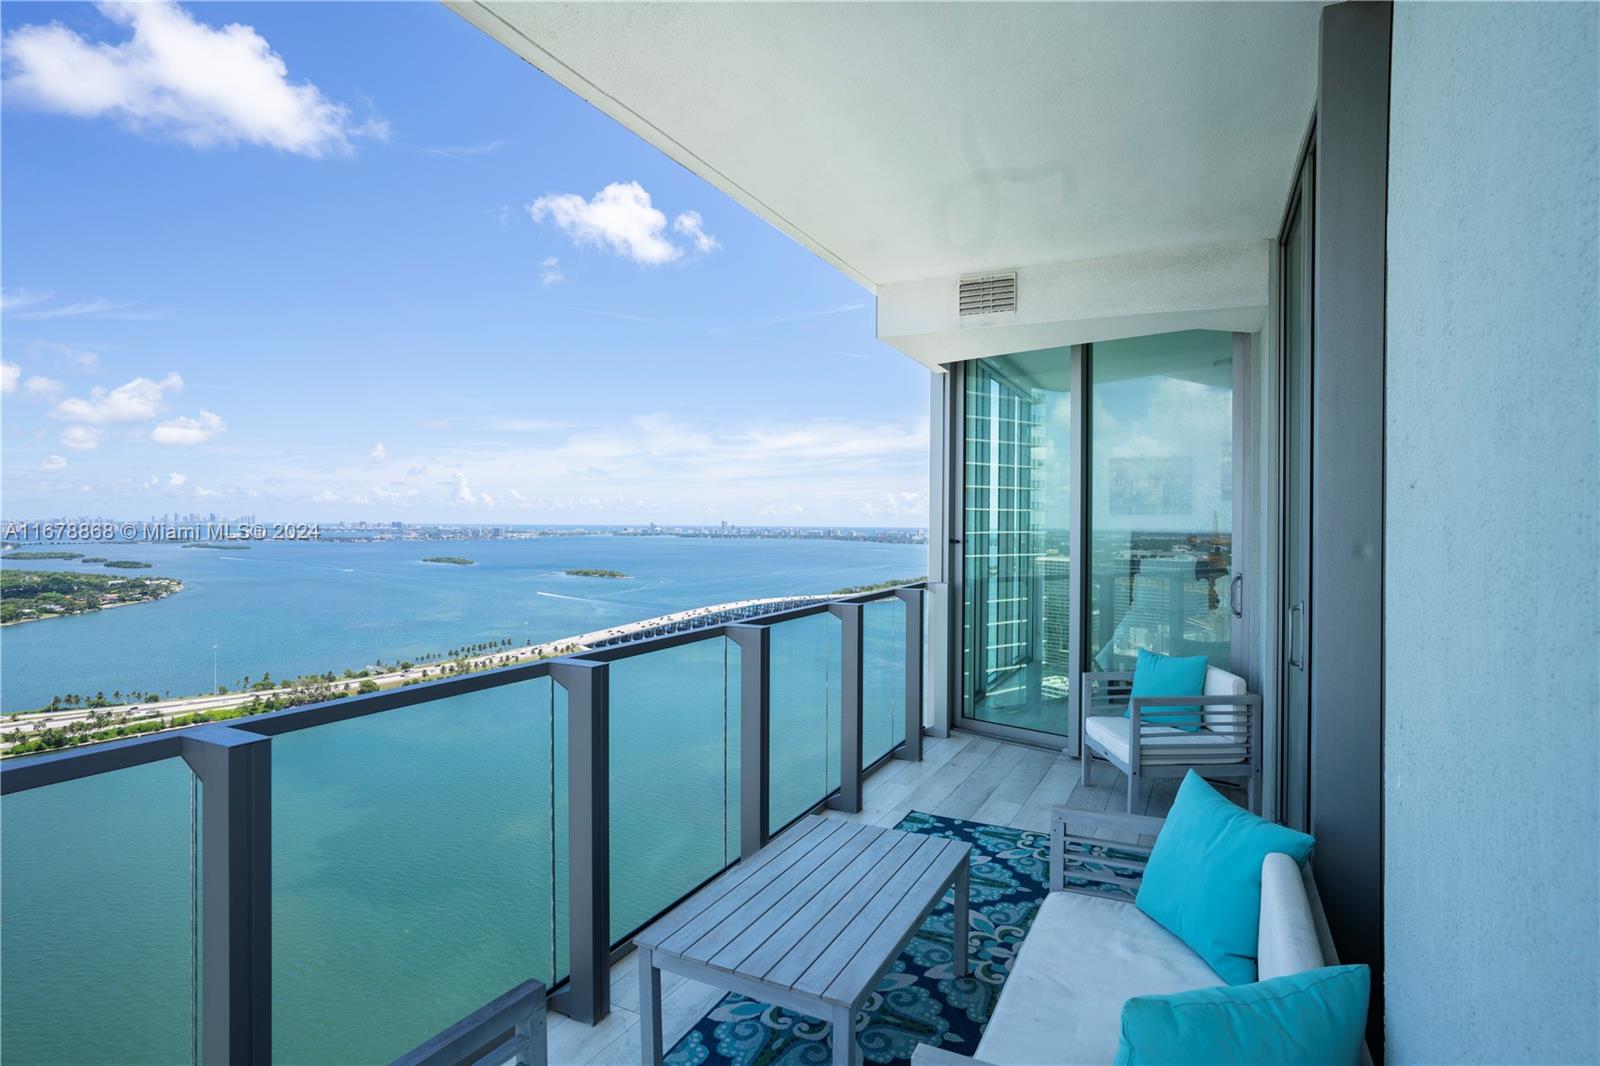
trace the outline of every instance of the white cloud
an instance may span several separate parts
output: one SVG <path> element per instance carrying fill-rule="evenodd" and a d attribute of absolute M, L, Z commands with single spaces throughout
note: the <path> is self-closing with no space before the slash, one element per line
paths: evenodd
<path fill-rule="evenodd" d="M 559 269 L 559 258 L 551 256 L 543 260 L 541 264 L 542 271 L 541 276 L 541 283 L 547 286 L 564 281 L 564 275 Z"/>
<path fill-rule="evenodd" d="M 460 159 L 486 155 L 497 152 L 509 142 L 503 138 L 492 141 L 474 145 L 434 146 L 413 149 L 421 154 L 439 157 Z"/>
<path fill-rule="evenodd" d="M 21 369 L 19 365 L 0 361 L 0 394 L 9 395 L 15 392 L 21 377 Z"/>
<path fill-rule="evenodd" d="M 170 487 L 179 488 L 187 483 L 187 476 L 181 473 L 174 472 L 169 475 L 167 483 Z"/>
<path fill-rule="evenodd" d="M 18 318 L 41 320 L 64 318 L 89 317 L 140 319 L 165 317 L 164 313 L 153 311 L 130 311 L 140 302 L 136 300 L 112 300 L 102 296 L 89 300 L 82 300 L 52 307 L 29 307 L 9 312 Z"/>
<path fill-rule="evenodd" d="M 60 393 L 64 387 L 63 382 L 41 375 L 32 375 L 26 379 L 22 387 L 23 391 L 30 396 L 40 398 L 51 398 Z"/>
<path fill-rule="evenodd" d="M 5 87 L 12 98 L 48 110 L 85 118 L 110 117 L 136 132 L 173 138 L 196 147 L 260 145 L 312 157 L 350 153 L 357 137 L 387 137 L 387 125 L 379 118 L 357 123 L 346 106 L 329 101 L 314 84 L 290 82 L 286 63 L 253 28 L 233 22 L 219 29 L 203 24 L 174 2 L 102 4 L 102 14 L 131 31 L 131 38 L 119 44 L 92 42 L 59 23 L 20 26 L 4 39 Z"/>
<path fill-rule="evenodd" d="M 475 502 L 476 496 L 470 487 L 465 474 L 461 473 L 454 474 L 452 501 L 458 504 L 471 504 Z"/>
<path fill-rule="evenodd" d="M 23 288 L 6 292 L 0 292 L 0 311 L 13 311 L 49 300 L 54 294 L 48 291 Z"/>
<path fill-rule="evenodd" d="M 89 399 L 70 397 L 57 404 L 52 413 L 62 420 L 100 424 L 149 419 L 160 413 L 164 405 L 164 394 L 169 391 L 182 391 L 183 379 L 174 371 L 158 382 L 144 377 L 138 377 L 109 391 L 101 387 L 93 388 Z"/>
<path fill-rule="evenodd" d="M 704 254 L 718 249 L 721 245 L 715 237 L 704 232 L 702 216 L 696 211 L 688 211 L 679 214 L 674 221 L 673 227 L 675 231 L 692 239 L 697 252 Z"/>
<path fill-rule="evenodd" d="M 52 454 L 45 457 L 39 465 L 40 470 L 47 472 L 57 472 L 66 468 L 68 464 L 66 459 L 61 456 Z"/>
<path fill-rule="evenodd" d="M 73 425 L 66 428 L 60 436 L 60 442 L 67 447 L 79 451 L 85 451 L 92 450 L 97 447 L 102 436 L 102 431 L 93 427 L 84 425 Z"/>
<path fill-rule="evenodd" d="M 150 436 L 155 443 L 166 445 L 194 445 L 204 443 L 225 432 L 227 427 L 223 419 L 215 413 L 202 409 L 198 418 L 178 417 L 154 426 Z"/>
<path fill-rule="evenodd" d="M 376 443 L 369 453 L 369 459 L 373 462 L 382 462 L 388 458 L 388 453 L 385 444 L 381 441 Z"/>
<path fill-rule="evenodd" d="M 638 182 L 610 183 L 586 202 L 579 194 L 552 194 L 540 197 L 527 207 L 534 222 L 551 221 L 578 245 L 593 245 L 605 248 L 645 265 L 658 265 L 679 259 L 682 251 L 663 236 L 667 226 L 667 216 L 652 205 L 650 194 Z"/>
<path fill-rule="evenodd" d="M 860 500 L 860 510 L 863 515 L 874 517 L 894 517 L 926 520 L 928 512 L 928 493 L 907 490 L 903 491 L 884 493 L 878 500 Z"/>

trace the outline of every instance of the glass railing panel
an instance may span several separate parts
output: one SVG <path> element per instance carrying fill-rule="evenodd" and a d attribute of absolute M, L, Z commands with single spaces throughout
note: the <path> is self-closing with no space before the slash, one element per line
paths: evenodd
<path fill-rule="evenodd" d="M 553 933 L 552 956 L 554 960 L 552 970 L 556 980 L 564 979 L 570 972 L 569 907 L 569 787 L 568 739 L 569 735 L 568 694 L 560 684 L 551 684 L 551 723 L 553 742 L 551 781 L 552 785 L 553 825 L 552 869 L 554 879 L 551 926 Z"/>
<path fill-rule="evenodd" d="M 778 831 L 839 787 L 840 683 L 840 621 L 825 613 L 776 624 L 771 629 L 770 708 L 769 830 Z"/>
<path fill-rule="evenodd" d="M 389 1061 L 520 982 L 533 976 L 552 983 L 554 964 L 553 688 L 548 678 L 510 684 L 278 736 L 273 740 L 273 1039 L 275 1060 L 286 1062 Z"/>
<path fill-rule="evenodd" d="M 195 894 L 197 789 L 187 763 L 177 758 L 16 793 L 0 803 L 0 862 L 6 879 L 0 916 L 0 1018 L 5 1062 L 18 1064 L 185 1063 L 196 1061 L 198 913 Z"/>
<path fill-rule="evenodd" d="M 863 607 L 863 703 L 862 708 L 863 766 L 871 765 L 905 740 L 905 603 L 896 598 L 870 602 Z"/>
<path fill-rule="evenodd" d="M 610 666 L 610 832 L 611 938 L 618 943 L 739 858 L 739 649 L 721 636 L 613 661 Z"/>

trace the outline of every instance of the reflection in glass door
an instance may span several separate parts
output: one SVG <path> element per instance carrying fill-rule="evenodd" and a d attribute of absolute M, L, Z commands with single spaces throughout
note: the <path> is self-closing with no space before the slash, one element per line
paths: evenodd
<path fill-rule="evenodd" d="M 1089 628 L 1085 670 L 1131 670 L 1139 649 L 1180 656 L 1206 655 L 1219 668 L 1230 669 L 1232 617 L 1228 604 L 1232 546 L 1233 487 L 1233 334 L 1221 332 L 1191 331 L 1094 344 L 1092 352 L 1089 481 Z"/>
<path fill-rule="evenodd" d="M 973 361 L 965 365 L 964 409 L 963 598 L 962 716 L 966 719 L 1061 736 L 1069 734 L 1071 581 L 1069 560 L 1072 454 L 1070 387 L 1072 370 L 1070 349 L 1059 348 Z"/>

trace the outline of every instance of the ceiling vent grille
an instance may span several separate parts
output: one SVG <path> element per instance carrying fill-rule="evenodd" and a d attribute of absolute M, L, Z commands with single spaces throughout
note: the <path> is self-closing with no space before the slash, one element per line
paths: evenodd
<path fill-rule="evenodd" d="M 1015 272 L 973 276 L 962 278 L 959 283 L 959 316 L 966 316 L 1016 311 L 1017 305 L 1017 276 Z"/>

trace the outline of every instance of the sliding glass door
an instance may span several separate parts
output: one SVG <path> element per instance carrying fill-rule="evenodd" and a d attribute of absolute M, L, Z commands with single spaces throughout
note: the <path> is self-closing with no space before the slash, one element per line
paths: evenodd
<path fill-rule="evenodd" d="M 1206 655 L 1214 666 L 1230 669 L 1232 616 L 1228 602 L 1232 557 L 1233 481 L 1233 334 L 1192 331 L 1096 344 L 1093 350 L 1089 538 L 1090 640 L 1085 669 L 1130 670 L 1139 649 L 1180 656 Z"/>
<path fill-rule="evenodd" d="M 1072 444 L 1070 399 L 1071 351 L 1051 348 L 967 363 L 963 393 L 964 474 L 962 716 L 971 721 L 1065 737 L 1071 720 L 1069 655 L 1071 626 L 1070 529 Z"/>
<path fill-rule="evenodd" d="M 959 725 L 983 731 L 1074 748 L 1078 671 L 1131 669 L 1139 648 L 1174 655 L 1206 655 L 1214 665 L 1230 669 L 1233 623 L 1231 596 L 1235 484 L 1233 396 L 1235 334 L 1192 331 L 999 356 L 959 364 L 955 423 L 960 447 L 958 564 L 961 648 Z"/>

